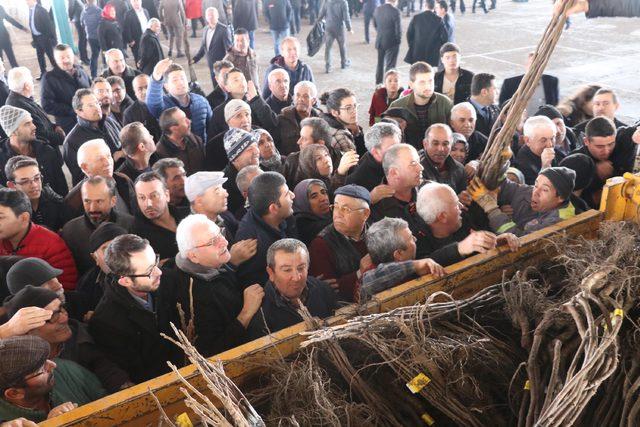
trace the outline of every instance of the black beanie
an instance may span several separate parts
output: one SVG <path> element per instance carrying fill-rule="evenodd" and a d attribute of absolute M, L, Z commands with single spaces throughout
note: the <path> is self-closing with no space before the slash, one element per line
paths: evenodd
<path fill-rule="evenodd" d="M 596 166 L 594 160 L 588 155 L 580 153 L 576 153 L 568 156 L 561 161 L 559 165 L 575 171 L 576 175 L 574 191 L 581 190 L 589 186 L 591 183 L 596 173 Z"/>
<path fill-rule="evenodd" d="M 549 179 L 555 188 L 558 196 L 565 200 L 569 198 L 574 188 L 576 175 L 574 171 L 565 167 L 550 167 L 541 171 L 539 175 L 543 175 Z"/>
<path fill-rule="evenodd" d="M 535 112 L 534 116 L 543 116 L 547 117 L 552 120 L 555 119 L 560 118 L 558 119 L 563 119 L 563 117 L 559 110 L 555 107 L 551 105 L 547 104 L 540 107 L 536 113 Z"/>
<path fill-rule="evenodd" d="M 114 239 L 117 237 L 128 233 L 125 229 L 118 225 L 110 222 L 105 222 L 100 225 L 90 236 L 89 241 L 89 249 L 90 253 L 94 252 L 104 243 Z"/>
<path fill-rule="evenodd" d="M 28 285 L 9 299 L 5 300 L 4 307 L 6 309 L 8 319 L 12 318 L 21 308 L 30 307 L 36 307 L 43 308 L 54 300 L 60 297 L 54 292 L 45 288 Z"/>

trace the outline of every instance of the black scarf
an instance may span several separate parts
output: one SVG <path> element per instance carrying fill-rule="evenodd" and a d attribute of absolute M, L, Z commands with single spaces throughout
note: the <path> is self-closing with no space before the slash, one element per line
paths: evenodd
<path fill-rule="evenodd" d="M 331 224 L 324 228 L 319 234 L 325 241 L 333 252 L 335 261 L 335 267 L 339 277 L 353 272 L 359 269 L 360 265 L 361 256 L 358 250 L 353 246 L 348 238 L 338 232 L 335 228 L 333 224 Z"/>

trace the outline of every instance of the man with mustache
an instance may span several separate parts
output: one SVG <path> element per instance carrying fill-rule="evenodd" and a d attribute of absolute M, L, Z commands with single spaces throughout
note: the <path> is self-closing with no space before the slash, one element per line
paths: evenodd
<path fill-rule="evenodd" d="M 453 135 L 451 130 L 448 125 L 439 123 L 429 127 L 425 133 L 425 137 L 422 143 L 424 149 L 421 153 L 422 165 L 424 168 L 423 175 L 426 180 L 443 183 L 448 185 L 453 188 L 456 194 L 461 194 L 466 188 L 466 177 L 463 166 L 452 158 L 450 154 L 453 143 Z M 462 202 L 468 204 L 468 198 L 464 198 Z"/>

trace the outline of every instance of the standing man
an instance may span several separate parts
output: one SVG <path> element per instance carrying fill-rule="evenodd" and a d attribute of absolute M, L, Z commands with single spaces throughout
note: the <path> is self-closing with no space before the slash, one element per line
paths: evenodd
<path fill-rule="evenodd" d="M 438 67 L 439 56 L 439 52 L 442 45 L 447 42 L 447 32 L 442 19 L 434 13 L 435 0 L 426 0 L 426 10 L 416 15 L 412 18 L 407 31 L 407 39 L 409 48 L 404 60 L 407 64 L 412 64 L 418 61 L 423 61 L 428 63 L 434 67 Z"/>
<path fill-rule="evenodd" d="M 161 30 L 161 24 L 159 20 L 155 18 L 153 18 L 148 21 L 148 26 L 141 38 L 138 52 L 139 58 L 137 62 L 138 69 L 143 73 L 149 76 L 152 74 L 155 64 L 164 58 L 164 54 L 158 37 Z"/>
<path fill-rule="evenodd" d="M 139 44 L 143 33 L 148 27 L 148 21 L 150 18 L 148 11 L 142 7 L 142 0 L 130 0 L 132 8 L 126 12 L 124 19 L 123 38 L 124 43 L 130 47 L 136 64 L 139 60 Z"/>
<path fill-rule="evenodd" d="M 319 19 L 326 18 L 326 32 L 325 39 L 326 43 L 325 52 L 325 69 L 326 73 L 332 72 L 331 61 L 331 51 L 334 40 L 338 42 L 341 59 L 341 68 L 346 69 L 351 65 L 351 61 L 347 58 L 345 28 L 353 35 L 349 11 L 349 7 L 346 0 L 327 0 L 320 14 Z"/>
<path fill-rule="evenodd" d="M 154 141 L 158 142 L 161 136 L 161 130 L 158 121 L 150 112 L 145 102 L 147 89 L 149 84 L 149 76 L 145 74 L 140 74 L 133 79 L 132 86 L 137 99 L 133 104 L 124 111 L 123 120 L 124 125 L 135 122 L 139 122 L 143 124 L 151 134 L 153 137 Z"/>
<path fill-rule="evenodd" d="M 293 94 L 293 89 L 298 82 L 303 81 L 307 81 L 314 82 L 314 77 L 310 66 L 302 62 L 299 58 L 299 53 L 301 48 L 300 43 L 295 37 L 287 37 L 281 43 L 280 48 L 281 54 L 271 59 L 270 63 L 265 72 L 265 77 L 263 80 L 262 99 L 267 99 L 271 93 L 268 86 L 268 81 L 267 77 L 272 70 L 276 68 L 283 68 L 289 73 L 290 81 L 290 93 Z"/>
<path fill-rule="evenodd" d="M 434 11 L 442 20 L 444 24 L 447 34 L 447 42 L 451 43 L 455 43 L 455 19 L 452 13 L 450 14 L 448 11 L 449 7 L 446 0 L 437 0 L 436 2 Z"/>
<path fill-rule="evenodd" d="M 387 0 L 384 4 L 376 8 L 373 15 L 373 23 L 377 32 L 375 46 L 378 52 L 378 56 L 376 72 L 376 84 L 382 83 L 384 74 L 389 70 L 396 67 L 397 59 L 402 37 L 401 13 L 397 6 L 397 0 Z"/>
<path fill-rule="evenodd" d="M 160 19 L 167 29 L 169 33 L 169 49 L 168 56 L 172 57 L 174 42 L 175 42 L 177 53 L 177 58 L 184 57 L 183 48 L 183 33 L 185 30 L 186 20 L 184 6 L 182 0 L 161 0 L 159 4 L 159 11 Z M 143 71 L 146 75 L 151 73 Z"/>
<path fill-rule="evenodd" d="M 231 32 L 228 26 L 219 22 L 219 12 L 215 7 L 211 7 L 206 10 L 206 19 L 208 24 L 203 33 L 203 39 L 199 50 L 192 59 L 195 64 L 206 54 L 207 62 L 210 72 L 210 76 L 215 87 L 215 79 L 213 67 L 214 63 L 224 58 L 229 48 L 233 45 Z"/>
<path fill-rule="evenodd" d="M 79 55 L 82 63 L 89 66 L 89 58 L 87 52 L 87 39 L 86 32 L 82 23 L 81 15 L 82 15 L 84 4 L 81 0 L 68 0 L 68 12 L 69 20 L 74 23 L 78 36 L 78 43 Z"/>
<path fill-rule="evenodd" d="M 497 89 L 495 83 L 495 76 L 487 73 L 478 73 L 473 76 L 471 86 L 471 96 L 469 101 L 476 111 L 477 116 L 476 123 L 476 130 L 488 137 L 495 122 L 499 115 L 499 109 L 496 104 L 497 94 Z"/>
<path fill-rule="evenodd" d="M 55 27 L 49 14 L 43 6 L 36 0 L 26 0 L 26 3 L 29 8 L 29 28 L 32 34 L 33 44 L 36 49 L 37 57 L 40 70 L 40 76 L 36 80 L 40 80 L 46 71 L 46 66 L 45 53 L 53 67 L 55 63 L 53 49 L 57 42 Z"/>
<path fill-rule="evenodd" d="M 240 69 L 244 74 L 247 81 L 253 81 L 256 87 L 259 87 L 258 72 L 257 58 L 255 50 L 250 46 L 251 42 L 249 37 L 250 33 L 245 28 L 236 28 L 234 34 L 234 40 L 233 45 L 228 51 L 223 60 L 228 61 L 236 68 Z"/>
<path fill-rule="evenodd" d="M 272 35 L 274 43 L 274 56 L 280 56 L 280 45 L 286 37 L 289 37 L 290 21 L 292 13 L 292 8 L 289 0 L 267 0 L 264 5 L 264 13 L 269 23 L 270 31 Z"/>
<path fill-rule="evenodd" d="M 547 74 L 543 74 L 540 81 L 536 87 L 534 93 L 526 107 L 529 117 L 533 114 L 542 106 L 548 104 L 556 106 L 559 100 L 559 78 Z M 525 74 L 520 75 L 508 78 L 503 81 L 499 97 L 499 105 L 512 98 L 520 84 Z M 533 52 L 528 54 L 525 71 L 531 66 L 534 56 Z"/>
<path fill-rule="evenodd" d="M 105 54 L 107 69 L 102 72 L 101 77 L 106 78 L 113 76 L 121 77 L 125 84 L 126 93 L 131 99 L 136 100 L 137 98 L 132 84 L 133 80 L 140 72 L 126 64 L 123 52 L 119 49 L 109 49 Z"/>
<path fill-rule="evenodd" d="M 91 77 L 94 78 L 97 76 L 98 63 L 101 49 L 100 48 L 99 38 L 97 29 L 101 19 L 102 10 L 96 5 L 96 0 L 87 0 L 81 15 L 81 20 L 89 45 L 91 49 L 90 68 Z"/>

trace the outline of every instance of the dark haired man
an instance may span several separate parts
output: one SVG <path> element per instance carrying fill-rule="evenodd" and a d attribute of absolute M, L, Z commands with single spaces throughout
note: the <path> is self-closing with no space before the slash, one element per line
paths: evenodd
<path fill-rule="evenodd" d="M 157 145 L 157 155 L 161 158 L 179 158 L 183 163 L 188 176 L 205 168 L 205 155 L 203 141 L 196 135 L 192 131 L 192 122 L 187 116 L 184 111 L 177 107 L 172 107 L 164 110 L 160 115 L 159 124 L 162 131 L 162 135 Z"/>
<path fill-rule="evenodd" d="M 439 51 L 442 45 L 448 41 L 447 31 L 441 18 L 434 13 L 435 4 L 435 0 L 425 0 L 425 11 L 414 15 L 410 22 L 407 32 L 407 39 L 409 48 L 404 60 L 407 64 L 413 64 L 419 61 L 423 61 L 428 63 L 434 67 L 438 67 L 439 55 Z"/>
<path fill-rule="evenodd" d="M 140 174 L 151 170 L 151 165 L 158 158 L 155 156 L 156 146 L 152 136 L 142 123 L 138 122 L 133 122 L 123 127 L 119 135 L 123 150 L 126 156 L 124 161 L 117 170 L 117 172 L 123 173 L 134 182 Z"/>
<path fill-rule="evenodd" d="M 471 84 L 471 96 L 469 101 L 476 110 L 476 130 L 488 137 L 493 126 L 499 115 L 499 109 L 496 104 L 497 94 L 497 89 L 495 83 L 495 76 L 487 73 L 479 73 L 474 75 Z"/>

